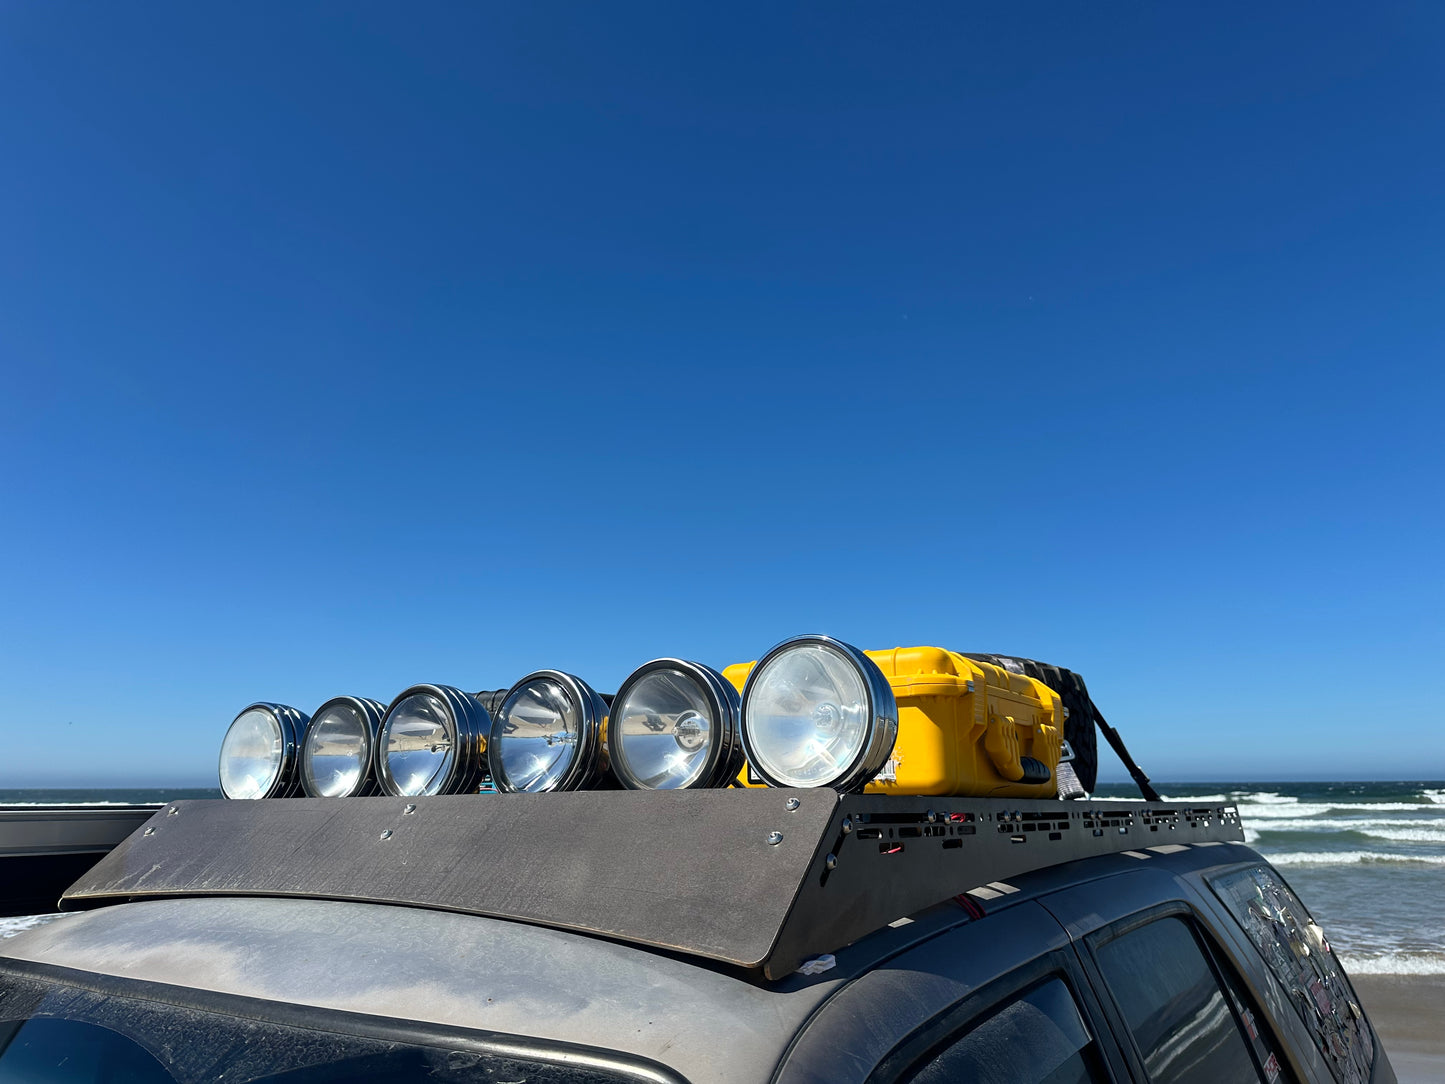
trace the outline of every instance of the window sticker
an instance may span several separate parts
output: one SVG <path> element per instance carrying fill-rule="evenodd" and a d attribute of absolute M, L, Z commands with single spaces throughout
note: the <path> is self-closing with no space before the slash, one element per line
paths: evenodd
<path fill-rule="evenodd" d="M 1340 1084 L 1362 1084 L 1369 1079 L 1374 1056 L 1373 1042 L 1357 998 L 1320 927 L 1315 924 L 1300 901 L 1271 869 L 1258 866 L 1209 879 L 1216 893 L 1243 928 L 1309 1028 L 1322 1055 Z"/>

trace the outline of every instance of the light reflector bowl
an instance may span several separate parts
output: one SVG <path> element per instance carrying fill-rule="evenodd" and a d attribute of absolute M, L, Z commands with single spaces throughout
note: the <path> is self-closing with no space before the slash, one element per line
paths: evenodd
<path fill-rule="evenodd" d="M 308 724 L 308 716 L 291 706 L 259 701 L 247 707 L 233 720 L 223 740 L 218 766 L 220 788 L 225 797 L 235 799 L 256 799 L 292 796 L 298 788 L 297 757 L 298 740 Z"/>
<path fill-rule="evenodd" d="M 727 786 L 740 770 L 742 751 L 738 734 L 739 698 L 735 689 L 715 670 L 694 662 L 668 658 L 646 663 L 626 679 L 612 700 L 608 730 L 608 748 L 613 775 L 630 789 L 677 789 Z"/>
<path fill-rule="evenodd" d="M 502 792 L 537 792 L 587 789 L 606 769 L 600 735 L 608 713 L 607 705 L 593 689 L 576 676 L 553 670 L 540 670 L 525 677 L 509 690 L 493 722 L 488 747 L 489 766 L 495 787 Z"/>
<path fill-rule="evenodd" d="M 897 734 L 897 706 L 890 686 L 878 666 L 859 649 L 824 635 L 793 636 L 770 650 L 750 671 L 742 695 L 742 740 L 749 764 L 760 778 L 773 787 L 832 787 L 844 791 L 858 790 L 879 772 L 891 754 Z"/>
<path fill-rule="evenodd" d="M 490 719 L 484 707 L 473 696 L 454 687 L 421 683 L 402 691 L 388 707 L 378 735 L 375 759 L 377 780 L 383 793 L 395 796 L 409 796 L 463 793 L 477 789 Z"/>
<path fill-rule="evenodd" d="M 379 701 L 359 697 L 339 696 L 327 701 L 314 712 L 301 744 L 300 761 L 300 779 L 304 793 L 313 797 L 353 797 L 375 794 L 378 788 L 374 768 L 376 740 L 386 709 Z"/>

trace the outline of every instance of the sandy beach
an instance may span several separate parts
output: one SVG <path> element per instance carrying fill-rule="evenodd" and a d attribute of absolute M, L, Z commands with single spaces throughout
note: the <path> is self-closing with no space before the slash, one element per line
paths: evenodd
<path fill-rule="evenodd" d="M 1363 975 L 1351 975 L 1351 980 L 1379 1034 L 1401 1084 L 1436 1084 L 1445 1079 L 1445 975 Z"/>

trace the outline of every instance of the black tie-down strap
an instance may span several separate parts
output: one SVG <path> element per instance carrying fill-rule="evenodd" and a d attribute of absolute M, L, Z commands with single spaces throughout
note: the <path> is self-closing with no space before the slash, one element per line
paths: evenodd
<path fill-rule="evenodd" d="M 1039 680 L 1056 692 L 1068 714 L 1064 724 L 1064 737 L 1073 752 L 1072 769 L 1083 789 L 1092 793 L 1097 783 L 1098 759 L 1096 725 L 1139 787 L 1143 797 L 1151 801 L 1160 801 L 1159 796 L 1146 775 L 1129 754 L 1118 732 L 1108 725 L 1094 704 L 1081 675 L 1067 669 L 1031 659 L 982 653 L 964 653 L 965 657 L 984 662 Z"/>
<path fill-rule="evenodd" d="M 1162 799 L 1143 770 L 1137 765 L 1128 751 L 1119 733 L 1109 725 L 1091 702 L 1093 716 L 1097 726 L 1134 780 L 1144 798 L 1152 802 L 1158 802 Z"/>

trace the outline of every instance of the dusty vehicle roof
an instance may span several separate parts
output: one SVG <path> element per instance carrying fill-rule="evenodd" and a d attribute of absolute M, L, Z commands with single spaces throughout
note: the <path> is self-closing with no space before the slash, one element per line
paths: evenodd
<path fill-rule="evenodd" d="M 606 1048 L 687 1067 L 690 1078 L 702 1081 L 721 1048 L 729 1051 L 728 1074 L 736 1078 L 767 1078 L 790 1039 L 817 1005 L 841 983 L 841 978 L 824 976 L 769 988 L 695 962 L 578 934 L 495 919 L 384 905 L 316 900 L 220 898 L 138 902 L 85 912 L 24 933 L 0 946 L 5 957 L 132 979 L 309 1006 L 543 1038 Z"/>

